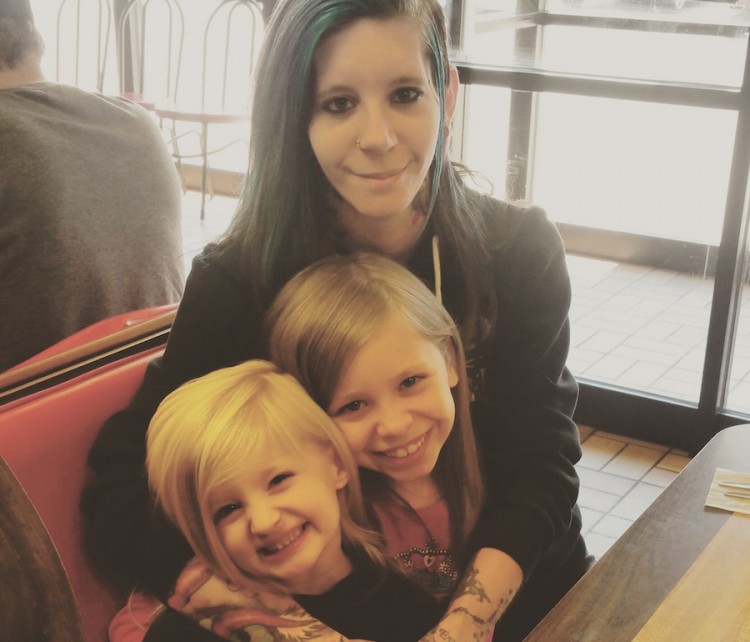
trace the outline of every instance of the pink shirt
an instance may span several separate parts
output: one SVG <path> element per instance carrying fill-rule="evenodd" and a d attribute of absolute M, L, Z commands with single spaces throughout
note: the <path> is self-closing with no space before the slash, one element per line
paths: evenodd
<path fill-rule="evenodd" d="M 451 549 L 451 537 L 447 505 L 442 499 L 427 507 L 416 509 L 394 500 L 385 502 L 379 501 L 372 505 L 379 520 L 389 554 L 397 560 L 405 572 L 439 600 L 449 597 L 455 589 L 461 573 Z"/>
<path fill-rule="evenodd" d="M 135 592 L 130 597 L 127 603 L 115 616 L 110 624 L 108 633 L 110 642 L 142 642 L 151 623 L 164 607 L 160 601 L 142 593 Z"/>

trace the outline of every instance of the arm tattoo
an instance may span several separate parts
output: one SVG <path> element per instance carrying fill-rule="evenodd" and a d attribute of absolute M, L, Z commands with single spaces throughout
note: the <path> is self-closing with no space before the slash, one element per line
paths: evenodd
<path fill-rule="evenodd" d="M 490 601 L 482 584 L 477 578 L 478 570 L 473 566 L 467 570 L 457 588 L 455 593 L 454 598 L 463 595 L 472 595 L 478 598 L 480 602 Z"/>
<path fill-rule="evenodd" d="M 471 635 L 471 642 L 484 642 L 503 613 L 512 600 L 516 593 L 516 589 L 509 589 L 507 595 L 500 598 L 488 616 L 481 616 L 474 613 L 470 605 L 454 606 L 450 607 L 439 624 L 420 640 L 420 642 L 470 642 L 466 640 L 459 640 L 447 629 L 447 625 L 443 623 L 448 616 L 453 615 L 465 616 L 473 623 L 474 629 Z M 469 596 L 474 598 L 478 604 L 486 603 L 492 606 L 492 601 L 489 597 L 483 584 L 478 578 L 478 571 L 474 566 L 467 570 L 454 595 L 454 599 Z"/>

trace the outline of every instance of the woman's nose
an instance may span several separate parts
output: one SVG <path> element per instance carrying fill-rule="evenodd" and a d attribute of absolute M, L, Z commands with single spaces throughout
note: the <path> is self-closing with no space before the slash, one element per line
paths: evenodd
<path fill-rule="evenodd" d="M 359 132 L 358 133 L 358 145 L 361 150 L 382 153 L 386 151 L 395 145 L 397 139 L 395 130 L 388 111 L 385 108 L 378 106 L 363 109 Z"/>

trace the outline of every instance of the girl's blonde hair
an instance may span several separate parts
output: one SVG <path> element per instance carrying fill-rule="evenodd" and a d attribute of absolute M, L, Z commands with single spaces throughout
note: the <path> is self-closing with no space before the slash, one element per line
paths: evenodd
<path fill-rule="evenodd" d="M 239 584 L 252 577 L 233 563 L 222 546 L 208 503 L 209 493 L 219 485 L 260 462 L 253 461 L 253 454 L 269 442 L 304 458 L 311 447 L 329 451 L 348 476 L 348 484 L 338 492 L 341 517 L 342 547 L 349 553 L 364 553 L 379 564 L 386 564 L 380 536 L 364 527 L 367 523 L 356 463 L 338 428 L 291 375 L 280 373 L 276 366 L 265 361 L 254 360 L 215 371 L 182 385 L 163 400 L 152 419 L 148 429 L 146 466 L 150 485 L 165 513 L 179 528 L 196 554 L 230 580 Z"/>
<path fill-rule="evenodd" d="M 448 506 L 453 537 L 459 551 L 476 520 L 483 498 L 483 489 L 469 407 L 470 399 L 464 352 L 459 332 L 451 316 L 424 284 L 408 270 L 391 260 L 377 254 L 362 253 L 346 256 L 332 256 L 314 263 L 294 277 L 280 292 L 268 313 L 271 359 L 284 371 L 294 375 L 322 408 L 329 408 L 341 375 L 352 358 L 394 314 L 400 315 L 421 335 L 439 347 L 447 361 L 452 361 L 459 376 L 459 383 L 452 391 L 456 406 L 456 422 L 441 452 L 435 470 L 435 479 Z M 378 479 L 363 471 L 363 480 Z"/>

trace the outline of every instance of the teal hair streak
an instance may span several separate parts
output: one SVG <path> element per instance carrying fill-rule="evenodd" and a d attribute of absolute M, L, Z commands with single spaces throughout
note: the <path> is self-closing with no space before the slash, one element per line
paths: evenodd
<path fill-rule="evenodd" d="M 294 22 L 302 27 L 301 32 L 293 34 L 299 44 L 298 53 L 296 57 L 298 61 L 296 77 L 297 94 L 296 98 L 300 99 L 311 91 L 310 86 L 313 81 L 314 55 L 321 40 L 339 18 L 339 0 L 332 0 L 322 7 L 315 7 L 309 11 L 309 16 L 305 15 L 309 6 L 300 2 L 300 13 Z M 262 281 L 267 286 L 271 285 L 273 264 L 281 237 L 280 230 L 284 230 L 286 222 L 274 217 L 274 230 L 269 230 L 265 237 L 261 261 Z M 271 176 L 261 172 L 261 176 L 255 175 L 252 187 L 257 189 L 262 181 L 273 181 L 272 188 L 267 191 L 274 204 L 283 201 L 283 189 L 284 179 L 279 175 Z M 273 153 L 282 154 L 280 146 L 273 147 Z"/>
<path fill-rule="evenodd" d="M 445 94 L 446 84 L 445 69 L 439 54 L 440 50 L 440 44 L 435 30 L 431 28 L 428 35 L 430 50 L 432 52 L 435 71 L 435 89 L 438 96 L 440 108 L 440 121 L 437 140 L 431 184 L 429 208 L 427 214 L 429 218 L 437 200 L 438 193 L 440 185 L 440 177 L 443 169 L 445 140 L 443 123 L 445 119 Z"/>

